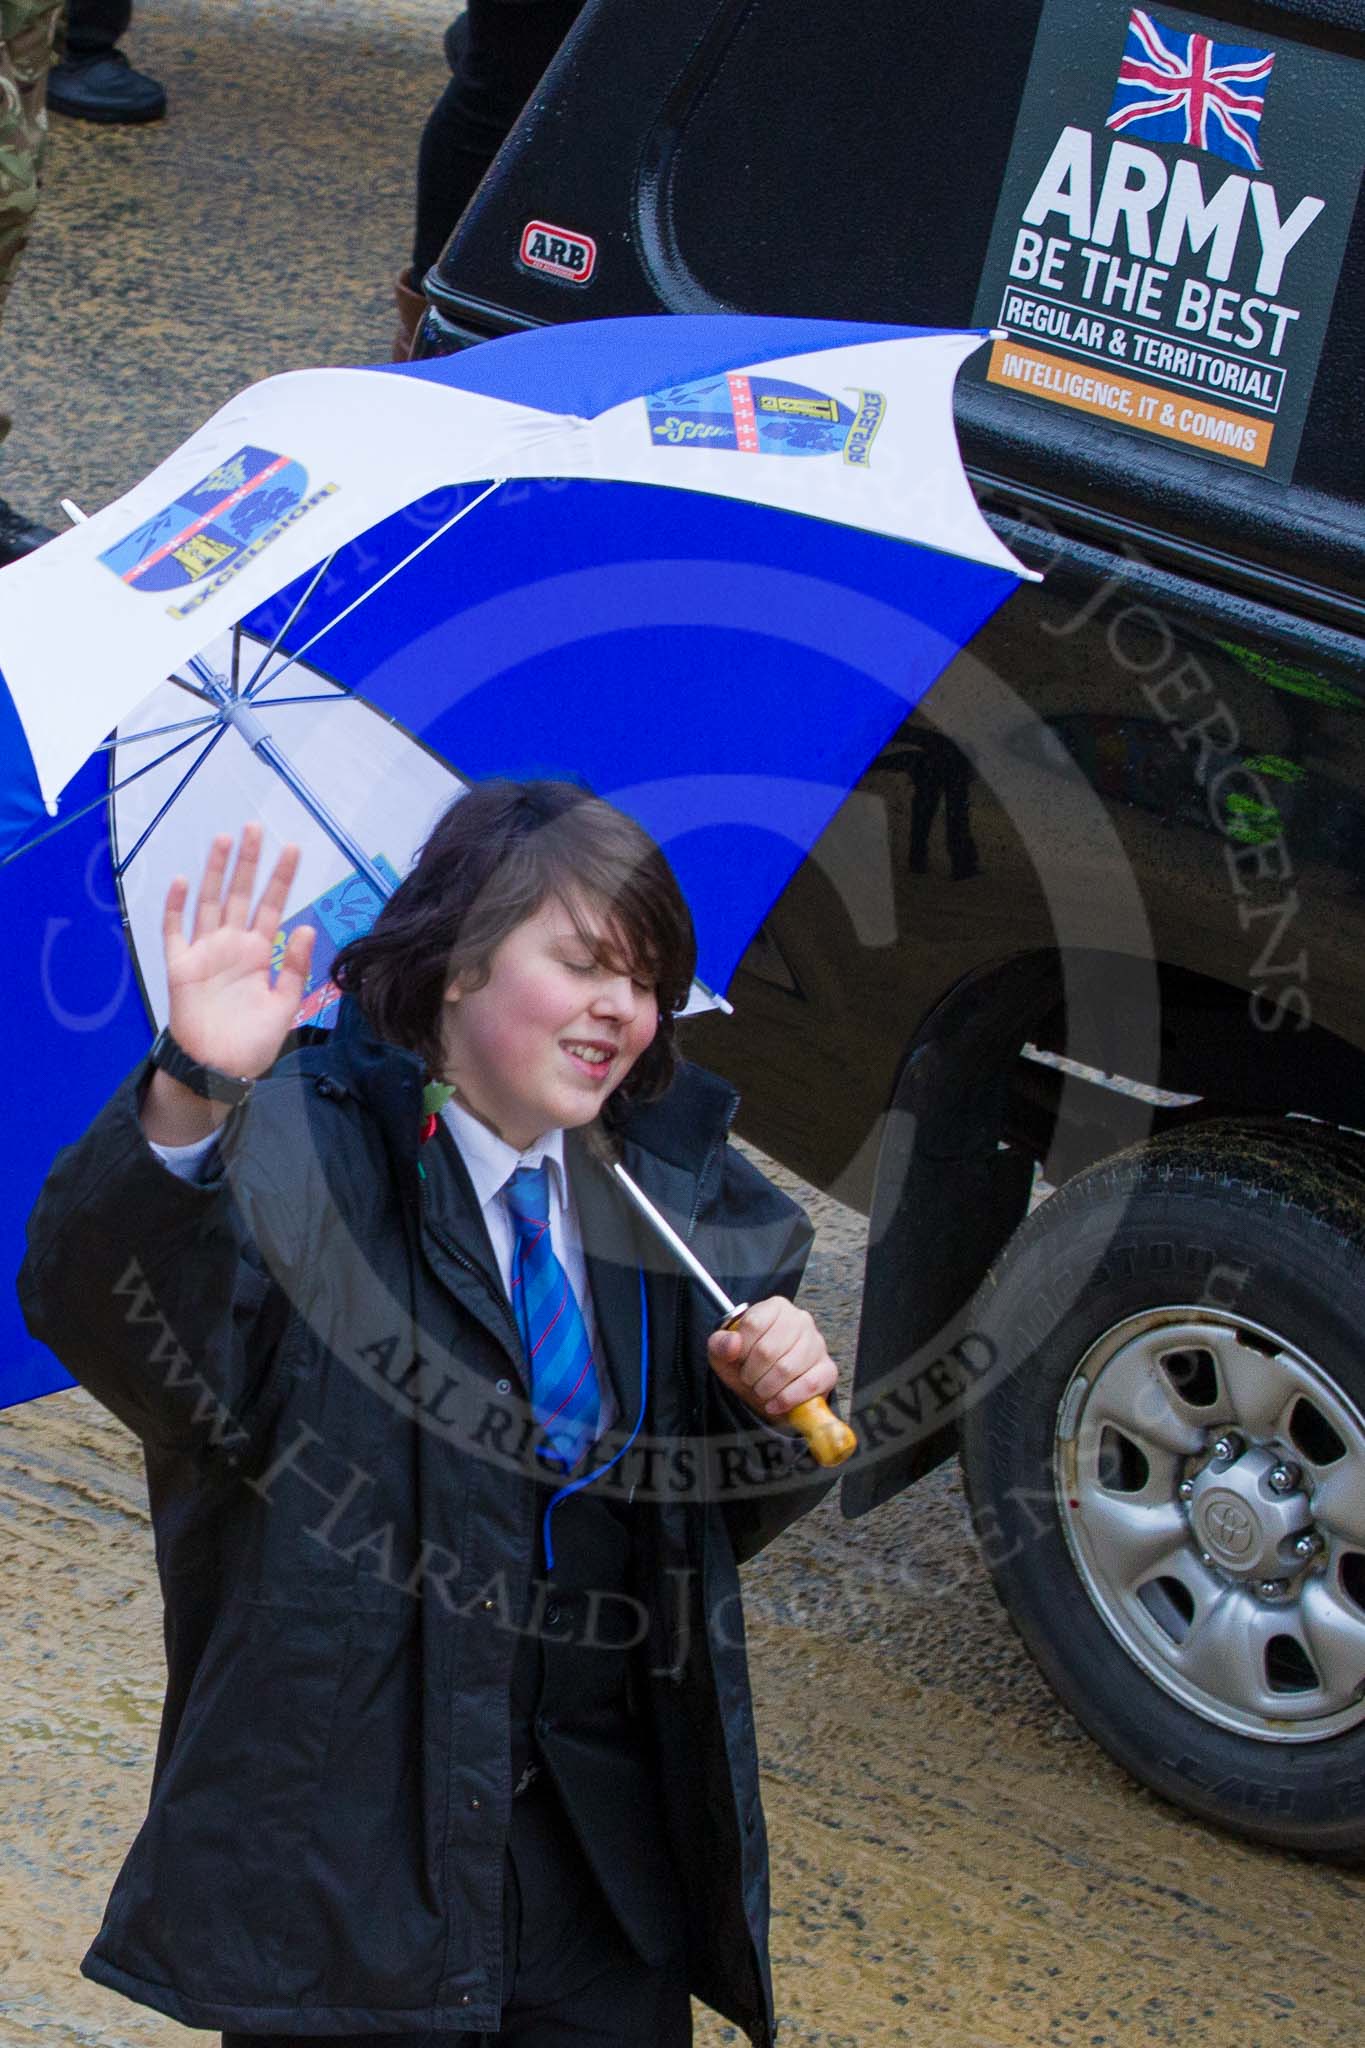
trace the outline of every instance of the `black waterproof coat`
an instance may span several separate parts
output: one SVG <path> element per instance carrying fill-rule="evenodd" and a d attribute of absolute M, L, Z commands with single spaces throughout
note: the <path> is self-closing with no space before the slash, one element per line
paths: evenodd
<path fill-rule="evenodd" d="M 545 1493 L 527 1459 L 521 1348 L 467 1175 L 452 1146 L 439 1203 L 420 1169 L 421 1071 L 416 1057 L 372 1038 L 348 1001 L 334 1035 L 306 1034 L 225 1127 L 217 1179 L 187 1183 L 157 1161 L 137 1121 L 151 1069 L 141 1065 L 53 1169 L 33 1215 L 19 1290 L 28 1322 L 78 1380 L 142 1439 L 164 1604 L 168 1683 L 149 1806 L 81 1970 L 193 2028 L 313 2034 L 497 2028 L 502 2000 L 500 1892 L 510 1797 L 508 1680 L 535 1573 L 535 1518 Z M 640 1266 L 646 1268 L 648 1397 L 643 1435 L 602 1484 L 631 1488 L 651 1571 L 644 1708 L 658 1742 L 671 1847 L 684 1882 L 694 1993 L 766 2044 L 774 2027 L 767 1951 L 768 1873 L 736 1565 L 821 1496 L 828 1482 L 731 1402 L 705 1362 L 713 1314 L 700 1291 L 643 1248 L 614 1183 L 571 1132 L 569 1156 L 601 1338 L 627 1425 L 641 1410 Z M 622 1159 L 737 1297 L 794 1290 L 810 1243 L 805 1216 L 725 1142 L 737 1098 L 716 1076 L 685 1066 L 662 1101 L 634 1112 Z"/>

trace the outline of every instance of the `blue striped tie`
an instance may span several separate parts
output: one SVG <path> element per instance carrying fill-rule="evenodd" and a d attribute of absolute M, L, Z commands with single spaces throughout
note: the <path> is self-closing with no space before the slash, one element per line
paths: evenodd
<path fill-rule="evenodd" d="M 553 1249 L 550 1235 L 548 1168 L 516 1168 L 502 1189 L 515 1229 L 510 1292 L 530 1367 L 532 1411 L 545 1436 L 544 1459 L 572 1471 L 597 1436 L 600 1413 L 600 1396 L 584 1320 L 568 1278 Z"/>

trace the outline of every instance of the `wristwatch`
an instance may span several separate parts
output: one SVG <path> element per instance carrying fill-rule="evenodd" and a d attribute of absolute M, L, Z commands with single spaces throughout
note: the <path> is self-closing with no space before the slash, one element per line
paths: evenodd
<path fill-rule="evenodd" d="M 163 1027 L 151 1048 L 150 1059 L 154 1065 L 201 1097 L 235 1107 L 245 1102 L 255 1084 L 252 1078 L 231 1075 L 223 1071 L 196 1061 L 180 1046 L 167 1027 Z"/>

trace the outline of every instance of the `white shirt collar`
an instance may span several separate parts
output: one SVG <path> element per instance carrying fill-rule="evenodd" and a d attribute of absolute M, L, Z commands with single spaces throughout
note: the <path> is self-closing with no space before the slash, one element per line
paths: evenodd
<path fill-rule="evenodd" d="M 481 1208 L 486 1208 L 496 1198 L 514 1170 L 521 1166 L 538 1167 L 548 1163 L 551 1168 L 550 1181 L 553 1197 L 563 1209 L 567 1186 L 562 1127 L 549 1130 L 522 1153 L 509 1144 L 452 1097 L 441 1112 L 460 1150 Z"/>

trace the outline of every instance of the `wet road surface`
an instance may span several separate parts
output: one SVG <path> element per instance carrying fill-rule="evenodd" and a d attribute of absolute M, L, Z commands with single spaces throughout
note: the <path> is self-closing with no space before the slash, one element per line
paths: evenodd
<path fill-rule="evenodd" d="M 1358 2042 L 1360 1877 L 1229 1840 L 1153 1801 L 1100 1754 L 1052 1698 L 1016 1644 L 974 1552 L 955 1469 L 948 1467 L 876 1514 L 848 1525 L 830 1500 L 746 1570 L 746 1599 L 773 1867 L 775 1974 L 786 2042 L 845 2048 L 917 2043 L 929 2048 L 1185 2048 L 1313 2048 Z M 135 1441 L 79 1388 L 0 1415 L 0 2048 L 136 2048 L 206 2039 L 84 1980 L 76 1969 L 145 1807 L 161 1696 L 160 1610 L 140 1457 Z M 861 1262 L 862 1220 L 814 1197 L 820 1232 L 806 1296 L 842 1358 L 853 1354 Z M 699 2048 L 739 2039 L 712 2015 L 699 2014 Z"/>
<path fill-rule="evenodd" d="M 774 1875 L 774 1960 L 784 2042 L 848 2048 L 919 2042 L 930 2048 L 1108 2048 L 1198 2042 L 1221 2048 L 1321 2048 L 1358 2041 L 1362 1877 L 1234 1842 L 1156 1803 L 1106 1760 L 1055 1702 L 1015 1642 L 975 1554 L 954 1467 L 854 1525 L 829 1501 L 745 1574 Z M 0 461 L 0 492 L 52 524 L 62 495 L 90 509 L 117 494 L 246 381 L 282 368 L 384 359 L 391 325 L 387 282 L 405 259 L 415 136 L 443 81 L 441 0 L 233 0 L 139 0 L 131 55 L 168 82 L 172 118 L 156 128 L 120 132 L 55 121 L 48 194 L 0 336 L 0 376 L 17 428 Z M 140 2048 L 207 2040 L 84 1980 L 77 1967 L 145 1807 L 162 1692 L 160 1610 L 140 1455 L 134 1440 L 79 1389 L 0 1414 L 0 2048 Z M 861 1267 L 861 1219 L 817 1201 L 821 1232 L 806 1297 L 842 1358 L 853 1356 Z M 700 2048 L 737 2038 L 711 2015 L 699 2015 Z"/>

